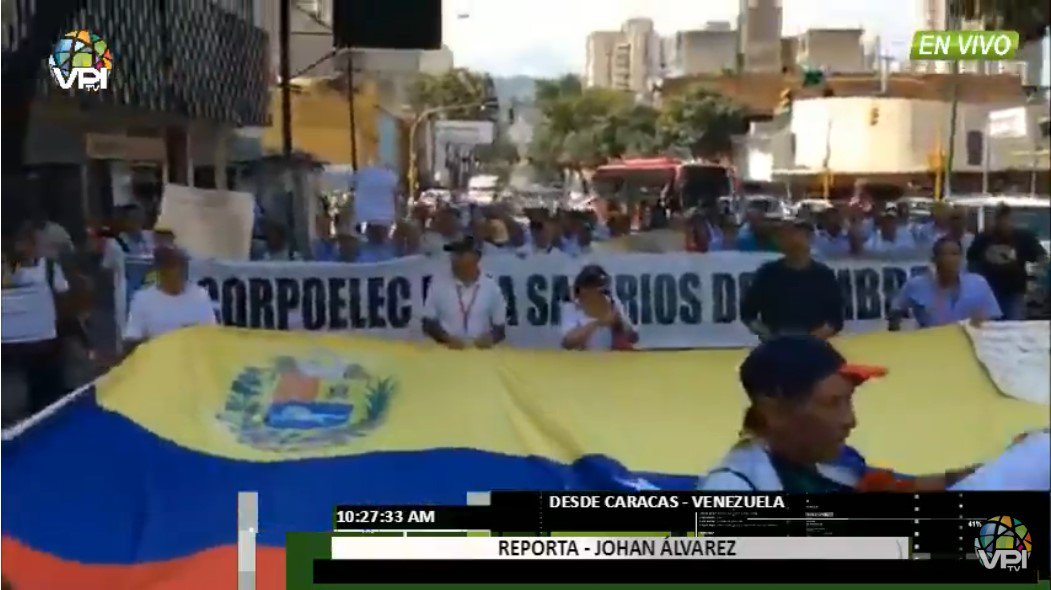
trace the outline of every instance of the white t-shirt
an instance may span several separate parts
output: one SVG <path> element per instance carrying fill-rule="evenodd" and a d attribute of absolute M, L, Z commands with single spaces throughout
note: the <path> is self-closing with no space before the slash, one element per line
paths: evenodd
<path fill-rule="evenodd" d="M 597 320 L 590 316 L 575 301 L 562 304 L 560 330 L 563 340 L 571 331 Z M 613 349 L 613 330 L 609 327 L 600 327 L 594 331 L 585 346 L 585 350 L 601 350 L 608 351 Z M 614 299 L 613 304 L 620 316 L 625 327 L 634 330 L 629 317 L 619 300 Z"/>
<path fill-rule="evenodd" d="M 207 292 L 200 286 L 188 284 L 181 294 L 173 296 L 162 291 L 156 286 L 151 286 L 138 290 L 132 298 L 127 322 L 124 331 L 124 339 L 131 341 L 144 341 L 184 327 L 200 325 L 215 325 L 217 321 L 212 302 Z"/>
<path fill-rule="evenodd" d="M 60 225 L 49 220 L 45 225 L 43 229 L 37 231 L 36 235 L 39 246 L 43 255 L 48 258 L 57 258 L 65 252 L 73 250 L 74 245 L 68 232 Z"/>
<path fill-rule="evenodd" d="M 430 288 L 424 306 L 422 318 L 438 321 L 446 333 L 454 338 L 474 340 L 488 333 L 493 327 L 506 325 L 506 302 L 498 283 L 488 275 L 481 275 L 473 285 L 466 285 L 451 277 L 436 279 Z"/>
<path fill-rule="evenodd" d="M 56 328 L 57 312 L 52 292 L 58 294 L 69 292 L 70 287 L 58 262 L 52 262 L 53 273 L 51 288 L 47 284 L 47 258 L 38 258 L 34 266 L 21 266 L 11 274 L 12 284 L 20 289 L 5 289 L 2 310 L 3 342 L 27 342 L 53 340 L 57 334 Z"/>
<path fill-rule="evenodd" d="M 126 279 L 125 268 L 127 255 L 117 241 L 111 237 L 105 240 L 101 266 L 112 275 L 114 287 L 114 307 L 117 324 L 117 333 L 121 335 L 127 316 L 127 309 Z"/>
<path fill-rule="evenodd" d="M 47 287 L 47 266 L 46 259 L 42 257 L 37 259 L 35 264 L 31 266 L 22 266 L 12 273 L 12 282 L 17 286 L 43 285 Z M 52 263 L 53 271 L 53 283 L 51 286 L 56 294 L 62 294 L 68 292 L 70 287 L 59 263 Z"/>

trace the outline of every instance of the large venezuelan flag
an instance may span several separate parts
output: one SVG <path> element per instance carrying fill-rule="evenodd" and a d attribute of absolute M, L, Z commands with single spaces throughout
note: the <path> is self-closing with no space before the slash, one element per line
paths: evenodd
<path fill-rule="evenodd" d="M 742 351 L 711 351 L 602 354 L 503 350 L 458 353 L 421 345 L 330 336 L 201 328 L 175 333 L 142 348 L 89 392 L 43 423 L 2 445 L 3 573 L 21 590 L 181 590 L 236 587 L 236 492 L 257 490 L 260 499 L 259 588 L 282 589 L 285 532 L 331 530 L 331 508 L 338 503 L 465 503 L 466 492 L 500 489 L 686 489 L 734 443 L 743 405 L 735 375 Z M 1048 425 L 1045 408 L 1002 397 L 986 378 L 962 332 L 956 327 L 899 335 L 883 334 L 844 339 L 840 346 L 850 358 L 890 366 L 889 378 L 866 386 L 857 401 L 860 425 L 852 441 L 873 462 L 911 473 L 938 470 L 995 456 L 1014 433 Z"/>

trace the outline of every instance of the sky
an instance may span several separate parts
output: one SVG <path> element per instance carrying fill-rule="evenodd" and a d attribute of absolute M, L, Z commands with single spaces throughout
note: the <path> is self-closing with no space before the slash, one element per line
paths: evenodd
<path fill-rule="evenodd" d="M 452 50 L 456 66 L 486 71 L 499 76 L 522 75 L 548 77 L 566 73 L 582 73 L 584 68 L 586 35 L 595 30 L 618 30 L 623 21 L 635 17 L 650 17 L 659 35 L 668 36 L 677 31 L 701 28 L 708 21 L 736 21 L 739 0 L 443 0 L 443 35 L 447 46 Z M 904 54 L 919 21 L 919 0 L 783 0 L 783 36 L 812 28 L 863 28 L 882 37 L 885 52 L 900 56 Z"/>

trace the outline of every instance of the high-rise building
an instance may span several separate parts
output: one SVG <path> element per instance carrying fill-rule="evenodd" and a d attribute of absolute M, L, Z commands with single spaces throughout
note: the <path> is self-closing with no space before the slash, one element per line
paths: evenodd
<path fill-rule="evenodd" d="M 650 81 L 659 75 L 661 68 L 661 60 L 660 41 L 654 29 L 653 20 L 646 18 L 634 18 L 625 22 L 622 29 L 627 44 L 629 48 L 630 61 L 629 68 L 629 90 L 636 92 L 644 92 L 648 90 Z"/>
<path fill-rule="evenodd" d="M 626 20 L 620 31 L 596 31 L 588 35 L 586 48 L 585 85 L 589 87 L 606 87 L 641 93 L 648 92 L 651 81 L 660 76 L 664 66 L 662 43 L 654 29 L 652 20 L 643 18 Z"/>
<path fill-rule="evenodd" d="M 950 0 L 917 0 L 917 6 L 919 14 L 919 30 L 944 30 L 949 28 L 949 4 Z"/>
<path fill-rule="evenodd" d="M 780 72 L 782 67 L 781 48 L 782 0 L 740 0 L 739 21 L 739 52 L 742 57 L 742 64 L 745 71 L 766 72 Z"/>
<path fill-rule="evenodd" d="M 804 68 L 822 69 L 830 73 L 855 73 L 871 70 L 866 65 L 864 49 L 862 42 L 863 31 L 859 29 L 810 29 L 799 35 L 796 63 Z"/>
<path fill-rule="evenodd" d="M 597 31 L 589 34 L 587 38 L 585 76 L 585 86 L 590 87 L 613 87 L 614 69 L 613 64 L 616 47 L 621 42 L 622 36 L 619 31 Z"/>
<path fill-rule="evenodd" d="M 710 23 L 704 30 L 679 31 L 671 38 L 673 50 L 668 60 L 669 69 L 677 75 L 686 76 L 705 74 L 718 74 L 726 70 L 736 69 L 737 49 L 737 33 L 726 23 Z"/>

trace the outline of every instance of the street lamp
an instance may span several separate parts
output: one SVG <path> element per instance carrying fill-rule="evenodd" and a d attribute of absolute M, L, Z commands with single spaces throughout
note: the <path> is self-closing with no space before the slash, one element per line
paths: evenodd
<path fill-rule="evenodd" d="M 408 194 L 410 198 L 415 196 L 418 182 L 418 172 L 416 142 L 416 134 L 420 124 L 436 114 L 475 108 L 484 108 L 492 103 L 493 98 L 480 102 L 434 107 L 423 111 L 415 116 L 410 127 L 408 140 L 409 144 L 408 190 Z"/>

